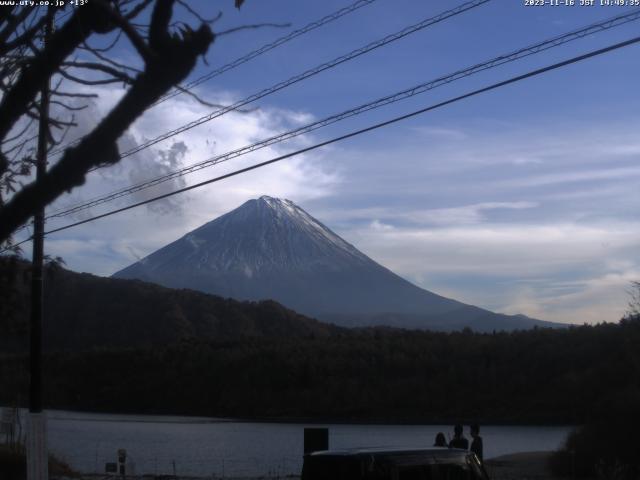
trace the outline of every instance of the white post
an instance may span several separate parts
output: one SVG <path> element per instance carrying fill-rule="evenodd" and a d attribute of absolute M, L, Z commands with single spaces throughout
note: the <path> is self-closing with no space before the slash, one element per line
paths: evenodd
<path fill-rule="evenodd" d="M 46 414 L 44 411 L 37 413 L 29 413 L 29 420 L 27 438 L 27 480 L 48 480 L 48 457 L 46 433 Z"/>

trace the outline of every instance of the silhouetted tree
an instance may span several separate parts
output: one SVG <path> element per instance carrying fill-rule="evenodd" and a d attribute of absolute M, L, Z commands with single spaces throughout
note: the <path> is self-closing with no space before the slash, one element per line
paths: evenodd
<path fill-rule="evenodd" d="M 214 37 L 210 26 L 215 20 L 205 20 L 183 0 L 91 0 L 76 8 L 50 36 L 45 45 L 43 41 L 48 20 L 58 14 L 55 7 L 4 6 L 0 10 L 0 227 L 0 246 L 7 245 L 13 232 L 30 218 L 36 210 L 50 203 L 63 193 L 84 183 L 86 174 L 93 168 L 117 162 L 120 158 L 116 141 L 139 116 L 170 89 L 180 83 L 194 67 L 199 56 L 205 54 Z M 127 87 L 126 93 L 93 129 L 61 154 L 60 158 L 39 181 L 23 185 L 21 181 L 29 178 L 33 164 L 33 127 L 40 121 L 39 97 L 44 80 L 52 77 L 51 103 L 68 112 L 70 118 L 45 117 L 48 127 L 48 144 L 50 148 L 61 142 L 68 129 L 74 126 L 73 112 L 80 108 L 68 102 L 74 99 L 90 98 L 96 95 L 75 90 L 73 84 L 87 86 L 121 83 Z M 130 42 L 142 63 L 140 68 L 118 62 L 109 53 L 121 39 Z M 201 23 L 196 29 L 182 22 L 172 23 L 173 7 L 177 2 Z M 114 41 L 105 47 L 90 46 L 90 39 L 101 37 Z M 135 22 L 150 9 L 150 21 L 146 26 Z M 236 7 L 240 7 L 244 0 L 235 0 Z"/>
<path fill-rule="evenodd" d="M 628 309 L 625 316 L 629 319 L 640 319 L 640 281 L 632 281 L 631 283 L 630 300 L 628 305 Z"/>

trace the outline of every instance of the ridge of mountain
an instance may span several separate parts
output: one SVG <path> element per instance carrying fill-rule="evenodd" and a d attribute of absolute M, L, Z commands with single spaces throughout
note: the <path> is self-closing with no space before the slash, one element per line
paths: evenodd
<path fill-rule="evenodd" d="M 365 255 L 290 200 L 262 196 L 248 201 L 237 208 L 207 223 L 133 264 L 115 273 L 113 277 L 143 280 L 174 288 L 187 288 L 241 300 L 273 299 L 302 314 L 346 326 L 386 325 L 404 328 L 454 330 L 469 327 L 477 331 L 507 330 L 560 325 L 529 318 L 522 315 L 503 315 L 441 296 L 410 283 Z"/>
<path fill-rule="evenodd" d="M 301 315 L 271 300 L 259 302 L 242 302 L 188 289 L 173 289 L 138 280 L 104 278 L 86 273 L 78 273 L 58 267 L 47 267 L 45 278 L 43 337 L 47 351 L 78 351 L 99 348 L 140 348 L 173 344 L 188 340 L 209 341 L 230 341 L 249 338 L 322 338 L 344 330 Z M 0 256 L 0 332 L 0 352 L 19 352 L 28 350 L 30 263 Z"/>

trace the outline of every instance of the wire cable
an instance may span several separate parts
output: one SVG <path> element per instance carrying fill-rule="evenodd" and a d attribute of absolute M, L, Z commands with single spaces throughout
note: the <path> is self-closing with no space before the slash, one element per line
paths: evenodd
<path fill-rule="evenodd" d="M 396 123 L 443 107 L 508 85 L 558 69 L 635 44 L 640 43 L 640 35 L 633 38 L 559 62 L 508 79 L 423 108 L 358 130 L 288 153 L 266 161 L 256 164 L 189 186 L 124 207 L 120 208 L 80 221 L 47 231 L 44 235 L 49 235 L 119 213 L 162 199 L 166 198 L 235 176 L 305 153 L 372 131 L 391 125 Z M 30 240 L 28 239 L 15 246 Z"/>
<path fill-rule="evenodd" d="M 559 46 L 595 33 L 619 26 L 640 19 L 640 8 L 588 26 L 499 56 L 492 59 L 392 94 L 292 130 L 208 159 L 164 175 L 116 191 L 87 201 L 75 206 L 52 213 L 47 218 L 56 218 L 66 216 L 134 193 L 200 170 L 293 138 L 299 136 L 340 121 L 414 96 L 458 80 Z"/>
<path fill-rule="evenodd" d="M 472 0 L 424 20 L 350 52 L 326 62 L 240 100 L 229 106 L 225 107 L 147 141 L 121 154 L 119 158 L 125 158 L 160 142 L 222 116 L 297 83 L 344 63 L 424 29 L 487 3 L 492 0 Z"/>
<path fill-rule="evenodd" d="M 358 0 L 352 4 L 307 25 L 258 48 L 241 57 L 238 58 L 186 84 L 183 89 L 190 90 L 197 86 L 239 66 L 298 37 L 355 11 L 362 7 L 372 3 L 377 0 Z M 183 93 L 181 90 L 175 90 L 166 94 L 153 104 L 154 106 L 167 100 Z"/>
<path fill-rule="evenodd" d="M 230 112 L 235 111 L 249 104 L 314 76 L 320 73 L 352 60 L 374 50 L 450 18 L 454 17 L 491 1 L 492 0 L 472 0 L 424 20 L 350 52 L 326 62 L 240 100 L 231 105 L 214 111 L 193 121 L 158 136 L 120 154 L 119 159 L 125 158 L 165 140 L 222 116 Z M 94 167 L 88 171 L 94 171 L 103 167 Z"/>
<path fill-rule="evenodd" d="M 148 108 L 152 108 L 157 105 L 184 92 L 184 90 L 190 90 L 203 83 L 225 73 L 298 37 L 309 32 L 334 21 L 378 0 L 358 0 L 353 3 L 330 14 L 318 20 L 311 22 L 303 27 L 258 48 L 241 57 L 238 58 L 190 82 L 181 89 L 176 89 L 164 95 Z M 61 153 L 68 148 L 79 143 L 82 139 L 82 137 L 52 151 L 49 156 L 52 156 Z"/>

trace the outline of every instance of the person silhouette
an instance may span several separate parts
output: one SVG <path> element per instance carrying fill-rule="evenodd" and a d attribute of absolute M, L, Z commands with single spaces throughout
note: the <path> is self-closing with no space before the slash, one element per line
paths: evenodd
<path fill-rule="evenodd" d="M 436 434 L 434 446 L 439 447 L 447 447 L 446 439 L 444 433 L 440 432 Z"/>
<path fill-rule="evenodd" d="M 464 437 L 463 432 L 463 426 L 457 423 L 454 427 L 454 437 L 449 443 L 449 448 L 457 448 L 467 450 L 469 446 L 468 440 Z"/>
<path fill-rule="evenodd" d="M 470 451 L 476 454 L 476 455 L 481 462 L 483 462 L 483 442 L 482 438 L 479 434 L 480 429 L 478 424 L 471 424 L 470 427 L 470 434 L 473 439 L 470 447 Z"/>

